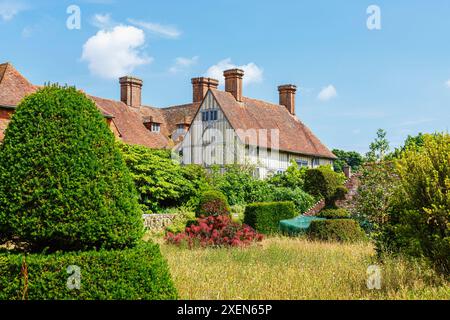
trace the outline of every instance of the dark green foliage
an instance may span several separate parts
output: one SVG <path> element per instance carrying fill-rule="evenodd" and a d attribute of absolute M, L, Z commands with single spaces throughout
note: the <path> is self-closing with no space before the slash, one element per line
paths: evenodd
<path fill-rule="evenodd" d="M 338 201 L 345 200 L 348 193 L 348 189 L 346 187 L 342 186 L 338 186 L 335 190 L 335 191 L 331 196 L 331 197 L 325 199 L 326 201 L 326 207 L 332 209 L 336 209 L 337 207 L 336 202 Z"/>
<path fill-rule="evenodd" d="M 295 209 L 298 214 L 306 212 L 309 209 L 315 204 L 315 199 L 310 195 L 302 190 L 303 189 L 297 188 L 293 189 L 285 187 L 278 187 L 273 189 L 271 196 L 269 197 L 270 201 L 275 202 L 290 201 L 294 203 Z"/>
<path fill-rule="evenodd" d="M 167 208 L 188 205 L 194 208 L 198 203 L 198 198 L 202 191 L 208 188 L 205 170 L 199 166 L 191 165 L 183 167 L 179 164 L 171 159 L 171 155 L 170 151 L 164 150 L 154 150 L 141 146 L 133 146 L 121 144 L 121 149 L 139 194 L 141 205 L 146 212 L 155 213 Z"/>
<path fill-rule="evenodd" d="M 345 180 L 345 175 L 334 172 L 331 167 L 327 166 L 323 166 L 316 169 L 311 169 L 306 172 L 305 183 L 305 191 L 312 195 L 318 199 L 323 198 L 327 201 L 327 206 L 334 207 L 334 198 L 336 191 L 338 187 L 342 186 Z"/>
<path fill-rule="evenodd" d="M 326 209 L 321 211 L 317 216 L 321 218 L 332 219 L 346 219 L 350 218 L 350 212 L 349 214 L 348 210 L 344 209 L 340 208 L 342 209 Z"/>
<path fill-rule="evenodd" d="M 310 226 L 307 232 L 309 238 L 313 240 L 326 241 L 355 242 L 362 241 L 366 239 L 366 235 L 359 225 L 355 220 L 347 219 L 335 219 L 337 220 L 332 220 L 312 221 Z"/>
<path fill-rule="evenodd" d="M 414 136 L 408 135 L 407 139 L 405 141 L 404 145 L 400 147 L 395 149 L 393 152 L 386 156 L 386 160 L 392 160 L 401 158 L 401 157 L 405 151 L 412 149 L 419 149 L 423 147 L 424 143 L 424 138 L 426 135 L 422 133 L 417 134 L 419 135 Z"/>
<path fill-rule="evenodd" d="M 0 300 L 20 300 L 24 298 L 31 300 L 165 300 L 177 298 L 177 293 L 169 273 L 167 264 L 160 252 L 159 245 L 148 243 L 143 243 L 132 249 L 108 251 L 94 251 L 78 253 L 55 253 L 50 255 L 40 254 L 26 255 L 26 269 L 28 276 L 28 282 L 26 287 L 22 268 L 25 254 L 0 254 Z M 67 283 L 70 276 L 67 272 L 68 266 L 76 266 L 80 267 L 81 283 L 80 291 L 76 289 L 68 290 Z"/>
<path fill-rule="evenodd" d="M 352 171 L 359 171 L 364 162 L 364 159 L 362 155 L 357 152 L 353 151 L 346 151 L 337 149 L 333 149 L 332 151 L 334 155 L 336 155 L 338 159 L 337 158 L 334 162 L 334 170 L 337 172 L 343 172 L 343 169 L 346 165 L 351 167 Z"/>
<path fill-rule="evenodd" d="M 251 204 L 246 207 L 245 214 L 244 223 L 254 228 L 258 232 L 265 234 L 274 234 L 279 232 L 279 224 L 281 220 L 286 220 L 294 218 L 297 215 L 294 204 L 291 202 L 273 202 L 269 203 L 257 203 Z"/>
<path fill-rule="evenodd" d="M 203 216 L 205 217 L 209 216 L 230 215 L 230 209 L 226 196 L 219 191 L 211 190 L 205 192 L 201 195 L 198 207 L 196 212 L 196 216 L 199 217 Z"/>
<path fill-rule="evenodd" d="M 6 132 L 6 136 L 0 150 L 0 232 L 10 239 L 28 243 L 35 251 L 47 247 L 51 250 L 81 250 L 93 248 L 122 248 L 133 246 L 143 235 L 143 227 L 135 187 L 120 152 L 115 144 L 115 138 L 95 104 L 82 93 L 73 88 L 63 88 L 53 86 L 46 87 L 27 97 L 20 103 Z"/>

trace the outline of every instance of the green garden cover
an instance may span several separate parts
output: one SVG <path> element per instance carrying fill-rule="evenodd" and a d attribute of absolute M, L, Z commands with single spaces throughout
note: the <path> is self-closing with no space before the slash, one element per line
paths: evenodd
<path fill-rule="evenodd" d="M 293 236 L 301 234 L 306 232 L 306 231 L 309 227 L 312 221 L 317 220 L 327 220 L 323 218 L 314 217 L 310 216 L 303 216 L 303 215 L 293 219 L 280 221 L 279 226 L 281 231 L 286 234 Z"/>

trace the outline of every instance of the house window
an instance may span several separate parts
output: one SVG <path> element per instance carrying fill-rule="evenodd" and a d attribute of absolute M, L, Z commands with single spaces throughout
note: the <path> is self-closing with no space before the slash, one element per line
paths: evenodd
<path fill-rule="evenodd" d="M 306 160 L 298 160 L 296 161 L 299 167 L 309 167 L 309 162 Z"/>
<path fill-rule="evenodd" d="M 151 126 L 151 131 L 154 132 L 160 132 L 160 124 L 158 123 L 152 123 Z"/>
<path fill-rule="evenodd" d="M 177 127 L 177 131 L 180 132 L 184 132 L 185 130 L 185 125 L 183 124 L 178 124 Z"/>
<path fill-rule="evenodd" d="M 313 158 L 313 167 L 317 167 L 320 166 L 320 159 L 318 158 Z"/>
<path fill-rule="evenodd" d="M 218 119 L 218 111 L 216 110 L 211 110 L 209 111 L 202 111 L 202 121 L 206 122 L 209 121 L 217 121 Z"/>

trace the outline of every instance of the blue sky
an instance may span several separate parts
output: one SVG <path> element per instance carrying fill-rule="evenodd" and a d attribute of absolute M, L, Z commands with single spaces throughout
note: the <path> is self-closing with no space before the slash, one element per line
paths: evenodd
<path fill-rule="evenodd" d="M 33 83 L 56 82 L 75 85 L 91 94 L 114 99 L 119 99 L 118 76 L 125 72 L 144 79 L 143 101 L 146 105 L 163 106 L 186 103 L 192 99 L 190 77 L 219 74 L 224 67 L 239 66 L 247 71 L 244 95 L 274 102 L 278 101 L 277 85 L 292 83 L 300 88 L 297 100 L 297 114 L 329 147 L 366 152 L 378 128 L 386 129 L 392 146 L 398 146 L 410 133 L 448 131 L 450 122 L 450 2 L 446 0 L 407 0 L 385 1 L 378 0 L 244 1 L 150 1 L 88 0 L 81 1 L 27 0 L 0 0 L 0 62 L 9 61 Z M 366 23 L 369 16 L 366 11 L 370 5 L 378 5 L 381 13 L 381 30 L 368 30 Z M 66 8 L 76 4 L 81 10 L 81 29 L 68 29 L 66 23 L 69 16 Z"/>

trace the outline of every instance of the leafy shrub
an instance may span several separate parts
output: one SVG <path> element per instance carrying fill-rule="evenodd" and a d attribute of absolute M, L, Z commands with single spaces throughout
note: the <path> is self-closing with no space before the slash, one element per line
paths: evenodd
<path fill-rule="evenodd" d="M 446 272 L 450 272 L 450 159 L 450 134 L 423 135 L 423 147 L 408 147 L 396 164 L 396 170 L 399 180 L 399 185 L 394 197 L 391 213 L 388 220 L 383 229 L 380 245 L 384 245 L 388 248 L 415 256 L 426 257 L 440 269 Z"/>
<path fill-rule="evenodd" d="M 166 232 L 169 233 L 177 234 L 185 231 L 186 226 L 189 221 L 191 221 L 195 220 L 196 216 L 194 212 L 185 211 L 181 211 L 183 212 L 178 213 L 175 218 L 172 224 L 166 228 Z"/>
<path fill-rule="evenodd" d="M 273 202 L 277 202 L 290 201 L 294 203 L 295 209 L 298 213 L 304 213 L 315 204 L 315 199 L 310 195 L 299 188 L 294 188 L 278 187 L 273 189 L 272 195 L 270 199 Z"/>
<path fill-rule="evenodd" d="M 76 250 L 95 248 L 122 248 L 132 246 L 140 239 L 143 233 L 143 227 L 135 187 L 120 152 L 115 143 L 115 138 L 93 101 L 74 88 L 51 87 L 46 87 L 27 97 L 20 104 L 7 129 L 4 142 L 0 148 L 0 234 L 4 234 L 9 239 L 28 243 L 33 251 L 47 247 L 51 250 L 67 249 Z"/>
<path fill-rule="evenodd" d="M 306 173 L 309 169 L 306 167 L 300 167 L 293 159 L 290 165 L 286 171 L 282 173 L 278 173 L 269 178 L 267 181 L 270 185 L 277 187 L 294 188 L 298 188 L 302 189 L 304 185 L 304 181 Z"/>
<path fill-rule="evenodd" d="M 244 223 L 252 227 L 259 232 L 266 234 L 274 234 L 279 232 L 279 223 L 281 220 L 285 220 L 293 218 L 296 216 L 296 212 L 294 204 L 291 202 L 272 202 L 270 203 L 257 203 L 251 204 L 246 207 L 245 214 Z"/>
<path fill-rule="evenodd" d="M 253 173 L 255 169 L 253 166 L 245 165 L 229 165 L 225 166 L 225 170 L 221 170 L 218 166 L 213 166 L 210 175 L 210 182 L 213 188 L 223 193 L 226 197 L 230 205 L 234 205 L 238 204 L 242 205 L 248 203 L 250 198 L 258 197 L 265 192 L 260 192 L 261 188 L 265 188 L 266 184 L 254 177 Z"/>
<path fill-rule="evenodd" d="M 383 227 L 389 219 L 390 212 L 395 198 L 394 195 L 398 187 L 399 180 L 396 174 L 394 165 L 390 162 L 380 162 L 367 165 L 363 168 L 362 173 L 359 179 L 360 183 L 357 194 L 354 199 L 355 205 L 352 215 L 366 231 L 370 233 L 375 237 L 380 234 Z"/>
<path fill-rule="evenodd" d="M 0 254 L 0 300 L 20 300 L 24 298 L 31 300 L 151 300 L 177 299 L 177 293 L 169 273 L 167 264 L 160 252 L 159 245 L 148 243 L 143 243 L 132 249 L 113 251 L 97 251 L 65 253 L 55 253 L 50 255 L 40 254 L 25 255 L 21 254 Z M 69 275 L 67 271 L 69 266 L 78 266 L 81 278 L 80 289 L 69 290 L 67 286 Z M 22 268 L 26 264 L 26 273 L 28 280 L 24 280 L 24 273 Z"/>
<path fill-rule="evenodd" d="M 355 220 L 347 219 L 339 219 L 337 220 L 321 220 L 312 221 L 310 226 L 307 232 L 309 238 L 313 240 L 326 241 L 355 242 L 362 241 L 366 239 L 366 235 L 359 225 Z"/>
<path fill-rule="evenodd" d="M 317 216 L 321 218 L 332 219 L 346 219 L 350 218 L 350 214 L 348 211 L 348 210 L 340 208 L 341 209 L 326 209 L 321 211 Z"/>
<path fill-rule="evenodd" d="M 207 247 L 216 247 L 229 246 L 238 247 L 247 246 L 256 241 L 261 241 L 264 237 L 257 233 L 250 227 L 233 222 L 228 215 L 221 215 L 217 216 L 211 216 L 204 218 L 198 218 L 197 223 L 189 226 L 184 233 L 175 234 L 167 233 L 166 240 L 168 243 L 180 246 L 183 245 L 187 245 L 190 249 L 196 246 Z"/>
<path fill-rule="evenodd" d="M 183 167 L 172 161 L 170 151 L 166 150 L 153 150 L 143 146 L 134 146 L 121 144 L 120 147 L 127 165 L 130 171 L 138 191 L 141 205 L 146 212 L 155 213 L 171 207 L 177 207 L 186 204 L 193 206 L 198 205 L 198 197 L 208 186 L 205 170 L 199 166 L 191 165 Z"/>
<path fill-rule="evenodd" d="M 331 167 L 327 166 L 323 166 L 316 169 L 311 169 L 306 172 L 305 183 L 305 191 L 318 199 L 320 198 L 324 198 L 328 207 L 334 207 L 334 199 L 335 193 L 338 187 L 342 186 L 345 180 L 345 175 L 334 172 Z"/>
<path fill-rule="evenodd" d="M 196 213 L 197 217 L 204 216 L 211 216 L 228 215 L 230 212 L 230 208 L 227 201 L 226 197 L 221 192 L 213 190 L 204 192 L 201 196 L 198 207 Z"/>

